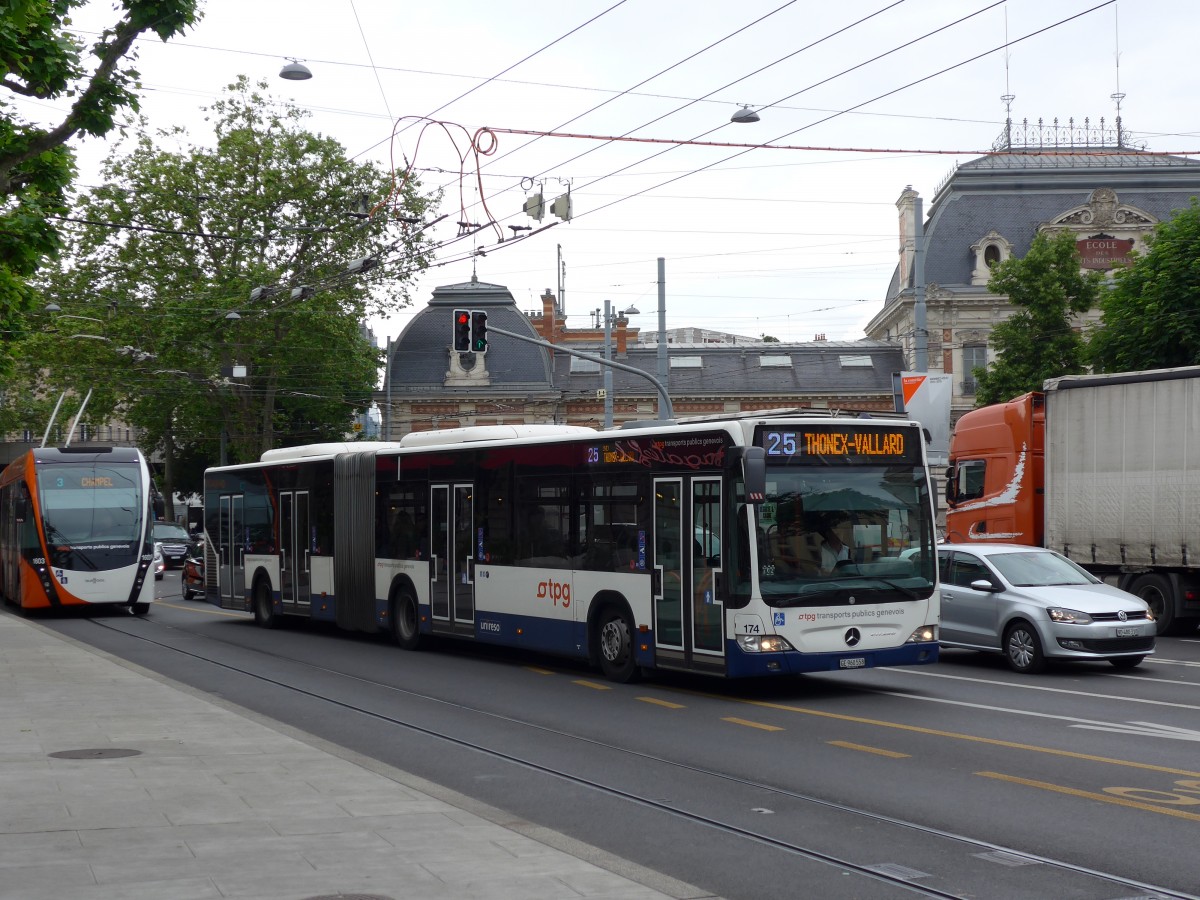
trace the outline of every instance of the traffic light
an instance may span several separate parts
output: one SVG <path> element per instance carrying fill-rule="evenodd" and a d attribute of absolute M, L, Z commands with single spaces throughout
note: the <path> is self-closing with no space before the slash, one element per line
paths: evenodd
<path fill-rule="evenodd" d="M 471 349 L 478 353 L 486 353 L 488 344 L 487 333 L 487 312 L 476 310 L 471 312 Z"/>
<path fill-rule="evenodd" d="M 453 349 L 457 352 L 469 352 L 471 349 L 472 315 L 469 310 L 458 309 L 454 311 L 453 338 Z"/>

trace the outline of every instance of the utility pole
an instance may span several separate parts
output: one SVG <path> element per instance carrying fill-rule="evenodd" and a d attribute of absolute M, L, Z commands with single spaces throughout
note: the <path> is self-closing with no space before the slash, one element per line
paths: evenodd
<path fill-rule="evenodd" d="M 607 297 L 604 301 L 604 356 L 607 363 L 603 366 L 604 402 L 604 429 L 611 429 L 613 425 L 614 402 L 613 397 L 612 361 L 611 302 Z"/>
<path fill-rule="evenodd" d="M 928 372 L 928 349 L 927 313 L 924 270 L 925 266 L 923 209 L 923 200 L 919 196 L 914 199 L 914 216 L 915 222 L 913 271 L 914 291 L 914 323 L 915 331 L 914 354 L 915 371 L 920 372 Z"/>
<path fill-rule="evenodd" d="M 658 284 L 658 328 L 657 369 L 658 379 L 665 388 L 669 381 L 669 373 L 667 352 L 665 298 L 665 259 L 660 256 L 657 260 Z M 659 411 L 659 420 L 664 419 L 662 407 L 660 404 Z M 672 415 L 668 411 L 667 418 Z"/>

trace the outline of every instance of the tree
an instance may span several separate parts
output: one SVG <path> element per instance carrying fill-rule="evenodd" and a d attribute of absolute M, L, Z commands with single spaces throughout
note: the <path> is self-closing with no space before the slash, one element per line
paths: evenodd
<path fill-rule="evenodd" d="M 93 391 L 87 418 L 101 421 L 114 412 L 144 432 L 143 450 L 161 450 L 168 480 L 196 472 L 195 459 L 246 461 L 275 446 L 345 438 L 354 412 L 369 406 L 377 378 L 379 351 L 363 337 L 360 323 L 370 314 L 383 314 L 408 304 L 407 285 L 426 261 L 424 241 L 406 223 L 420 220 L 428 203 L 411 180 L 399 187 L 376 163 L 352 163 L 338 142 L 303 129 L 304 111 L 273 100 L 241 78 L 210 109 L 216 139 L 212 146 L 190 144 L 181 129 L 155 135 L 142 128 L 128 153 L 119 146 L 103 165 L 103 185 L 81 197 L 74 217 L 87 222 L 72 233 L 62 265 L 45 279 L 45 293 L 62 308 L 49 333 L 35 334 L 25 344 L 26 373 L 52 372 L 54 390 Z M 400 215 L 351 215 L 367 196 Z M 195 483 L 163 485 L 168 497 L 173 488 L 196 489 Z M 244 379 L 231 370 L 235 364 L 249 369 Z"/>
<path fill-rule="evenodd" d="M 128 65 L 134 40 L 149 30 L 165 41 L 198 21 L 198 0 L 123 0 L 121 18 L 89 48 L 96 66 L 88 75 L 84 45 L 68 31 L 71 11 L 86 4 L 87 0 L 8 0 L 0 6 L 0 87 L 11 94 L 43 100 L 75 97 L 70 109 L 60 124 L 47 128 L 25 122 L 0 99 L 0 331 L 7 339 L 24 331 L 23 314 L 33 308 L 35 295 L 26 281 L 46 260 L 54 258 L 62 244 L 52 217 L 66 212 L 66 192 L 74 175 L 74 156 L 66 145 L 77 133 L 100 138 L 112 130 L 122 110 L 137 110 L 136 80 L 138 73 Z M 8 354 L 0 354 L 0 370 L 7 368 Z"/>
<path fill-rule="evenodd" d="M 977 381 L 976 404 L 981 405 L 1006 401 L 1025 392 L 1041 389 L 1045 379 L 1085 371 L 1085 342 L 1074 326 L 1073 317 L 1095 307 L 1103 279 L 1102 273 L 1081 271 L 1073 233 L 1065 232 L 1052 238 L 1039 231 L 1025 257 L 1007 259 L 996 266 L 988 285 L 990 293 L 1007 296 L 1016 311 L 992 329 L 991 341 L 998 358 L 989 368 L 974 370 Z"/>
<path fill-rule="evenodd" d="M 1102 320 L 1090 343 L 1090 355 L 1096 370 L 1111 372 L 1194 365 L 1200 363 L 1200 206 L 1193 197 L 1189 207 L 1179 211 L 1170 219 L 1159 224 L 1147 241 L 1149 251 L 1114 273 L 1114 285 L 1101 300 Z"/>

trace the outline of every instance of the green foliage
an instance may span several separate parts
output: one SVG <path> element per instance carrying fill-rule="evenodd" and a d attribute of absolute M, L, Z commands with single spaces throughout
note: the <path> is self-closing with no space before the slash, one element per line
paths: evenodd
<path fill-rule="evenodd" d="M 1007 296 L 1015 310 L 1008 319 L 992 328 L 991 343 L 999 358 L 987 369 L 975 369 L 977 382 L 976 405 L 1004 402 L 1028 391 L 1040 390 L 1045 379 L 1085 371 L 1085 340 L 1074 327 L 1073 317 L 1095 307 L 1103 279 L 1102 273 L 1081 271 L 1073 234 L 1065 232 L 1052 238 L 1039 231 L 1025 257 L 1005 260 L 996 266 L 988 285 L 992 293 Z"/>
<path fill-rule="evenodd" d="M 355 413 L 369 407 L 377 378 L 380 352 L 360 334 L 361 321 L 408 305 L 407 284 L 424 263 L 425 245 L 384 213 L 364 220 L 346 215 L 364 194 L 378 200 L 393 191 L 391 175 L 373 163 L 351 163 L 340 143 L 302 128 L 303 111 L 274 100 L 242 78 L 210 107 L 215 141 L 194 145 L 178 130 L 156 136 L 144 129 L 105 161 L 102 185 L 81 197 L 74 217 L 94 223 L 74 228 L 61 266 L 44 277 L 44 290 L 63 310 L 47 324 L 55 332 L 32 335 L 25 343 L 26 375 L 49 372 L 51 390 L 94 391 L 86 419 L 104 421 L 114 414 L 143 432 L 142 449 L 161 452 L 177 482 L 163 490 L 196 491 L 204 464 L 218 464 L 224 434 L 229 463 L 256 459 L 265 448 L 344 438 Z M 404 217 L 422 217 L 428 202 L 411 182 L 387 204 Z M 348 262 L 372 256 L 378 263 L 351 274 Z M 222 374 L 235 363 L 250 369 L 244 380 Z"/>
<path fill-rule="evenodd" d="M 121 18 L 88 49 L 68 32 L 71 11 L 84 5 L 88 0 L 0 0 L 0 88 L 11 94 L 45 100 L 73 97 L 71 108 L 62 122 L 50 129 L 25 122 L 0 100 L 0 335 L 5 343 L 24 331 L 23 315 L 35 307 L 37 295 L 26 282 L 46 260 L 53 259 L 61 249 L 61 240 L 51 217 L 66 213 L 66 192 L 75 174 L 74 158 L 66 143 L 78 133 L 100 137 L 111 131 L 123 110 L 137 110 L 136 71 L 127 65 L 134 40 L 148 29 L 166 40 L 198 21 L 198 0 L 123 0 Z M 0 354 L 0 375 L 10 367 L 11 353 Z"/>
<path fill-rule="evenodd" d="M 1114 274 L 1114 285 L 1101 300 L 1102 323 L 1093 336 L 1089 346 L 1092 362 L 1097 371 L 1116 372 L 1200 364 L 1200 207 L 1194 197 L 1189 206 L 1158 225 L 1148 240 L 1148 252 Z"/>

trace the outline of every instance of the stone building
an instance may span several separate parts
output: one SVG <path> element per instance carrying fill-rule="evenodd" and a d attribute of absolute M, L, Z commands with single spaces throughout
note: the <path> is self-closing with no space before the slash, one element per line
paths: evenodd
<path fill-rule="evenodd" d="M 473 281 L 436 288 L 428 303 L 389 346 L 384 384 L 376 399 L 382 413 L 382 440 L 395 440 L 412 431 L 473 425 L 552 423 L 603 427 L 606 417 L 604 368 L 596 362 L 496 333 L 500 329 L 599 356 L 605 352 L 603 327 L 570 329 L 553 293 L 545 293 L 541 312 L 522 313 L 505 287 Z M 894 342 L 866 340 L 849 342 L 664 344 L 668 391 L 676 418 L 786 407 L 840 410 L 849 413 L 894 410 L 893 375 L 903 367 L 900 346 Z M 631 371 L 612 370 L 612 423 L 657 417 L 659 394 L 654 382 Z M 638 332 L 620 313 L 612 320 L 611 343 L 614 362 L 657 377 L 661 361 L 658 346 L 638 343 Z M 485 354 L 455 352 L 451 349 L 453 309 L 479 309 L 488 313 L 489 347 Z"/>
<path fill-rule="evenodd" d="M 1075 234 L 1083 268 L 1110 271 L 1124 262 L 1132 251 L 1145 251 L 1145 239 L 1155 226 L 1200 193 L 1200 161 L 1131 147 L 1118 121 L 1117 129 L 1084 126 L 1036 123 L 1009 124 L 989 153 L 955 168 L 936 190 L 924 218 L 924 289 L 929 372 L 953 373 L 952 418 L 974 406 L 975 382 L 971 372 L 994 359 L 989 338 L 993 326 L 1009 316 L 1012 306 L 986 288 L 992 266 L 1012 256 L 1024 256 L 1037 232 Z M 900 259 L 886 293 L 884 306 L 865 329 L 869 338 L 903 345 L 906 369 L 915 367 L 917 285 L 915 281 L 918 194 L 908 186 L 898 198 Z M 1100 317 L 1095 309 L 1075 322 L 1080 327 Z"/>

